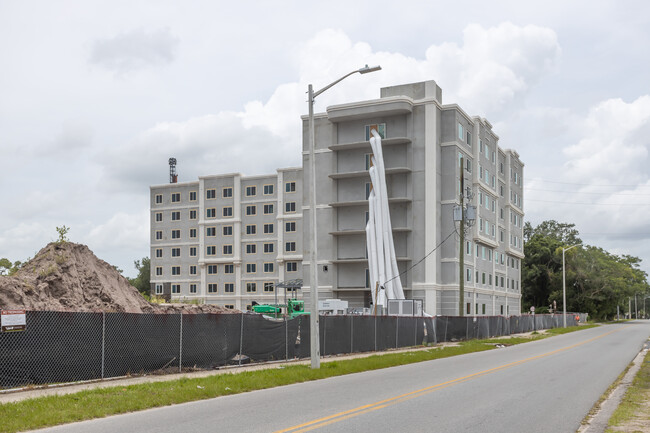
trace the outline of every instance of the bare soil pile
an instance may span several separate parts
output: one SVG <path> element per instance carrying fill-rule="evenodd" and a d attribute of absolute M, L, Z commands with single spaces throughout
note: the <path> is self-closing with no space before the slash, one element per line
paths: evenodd
<path fill-rule="evenodd" d="M 141 295 L 113 266 L 95 256 L 87 246 L 68 242 L 62 243 L 51 243 L 38 252 L 34 258 L 22 266 L 14 276 L 0 276 L 0 309 L 21 309 L 47 311 L 104 312 L 150 313 L 230 313 L 235 311 L 214 305 L 165 304 L 150 304 Z"/>

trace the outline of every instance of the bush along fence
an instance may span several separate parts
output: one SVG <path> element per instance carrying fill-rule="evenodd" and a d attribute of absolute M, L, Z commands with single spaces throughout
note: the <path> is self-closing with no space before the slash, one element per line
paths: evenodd
<path fill-rule="evenodd" d="M 230 364 L 301 358 L 310 358 L 309 315 L 287 320 L 269 320 L 257 314 L 161 314 L 83 313 L 28 311 L 26 315 L 26 330 L 0 333 L 0 388 L 12 388 L 36 384 L 84 381 L 155 372 L 186 371 L 192 369 L 210 369 Z M 475 317 L 320 316 L 320 349 L 322 355 L 377 351 L 433 343 L 499 336 L 563 326 L 562 315 L 506 316 Z M 576 325 L 576 314 L 567 313 L 567 326 Z"/>

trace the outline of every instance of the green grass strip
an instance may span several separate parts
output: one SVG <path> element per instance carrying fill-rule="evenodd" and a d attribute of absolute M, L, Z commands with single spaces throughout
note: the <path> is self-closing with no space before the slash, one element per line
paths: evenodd
<path fill-rule="evenodd" d="M 543 339 L 546 335 L 538 334 L 529 338 L 517 337 L 459 342 L 459 346 L 450 346 L 425 350 L 385 354 L 346 360 L 323 362 L 320 369 L 311 369 L 309 365 L 291 365 L 252 371 L 243 371 L 198 378 L 182 378 L 177 380 L 81 391 L 77 393 L 43 397 L 11 403 L 0 404 L 0 432 L 14 432 L 40 428 L 181 403 L 205 399 L 337 376 L 450 357 L 470 353 L 494 349 L 496 344 L 513 345 Z M 588 326 L 567 328 L 567 332 L 584 329 Z"/>
<path fill-rule="evenodd" d="M 631 384 L 622 399 L 620 404 L 613 414 L 608 422 L 609 426 L 620 426 L 629 422 L 635 418 L 639 420 L 642 424 L 646 423 L 650 412 L 648 408 L 648 402 L 650 399 L 650 350 L 645 356 L 642 364 Z M 614 429 L 607 429 L 606 432 L 615 432 L 620 430 Z"/>

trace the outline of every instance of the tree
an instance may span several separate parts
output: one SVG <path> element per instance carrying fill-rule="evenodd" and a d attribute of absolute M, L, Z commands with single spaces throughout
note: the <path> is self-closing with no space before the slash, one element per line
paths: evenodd
<path fill-rule="evenodd" d="M 11 261 L 6 258 L 1 258 L 0 261 L 0 275 L 4 275 L 9 272 L 12 267 L 12 265 Z"/>
<path fill-rule="evenodd" d="M 145 295 L 150 295 L 150 260 L 148 257 L 144 257 L 140 260 L 135 260 L 134 265 L 138 273 L 137 277 L 129 280 L 129 281 L 141 294 Z"/>
<path fill-rule="evenodd" d="M 585 245 L 567 251 L 565 259 L 567 311 L 586 312 L 597 319 L 615 316 L 617 305 L 627 305 L 627 298 L 636 294 L 650 293 L 646 273 L 639 269 L 641 259 L 626 255 L 618 256 L 610 253 L 599 247 Z M 562 281 L 562 248 L 572 245 L 582 243 L 574 224 L 559 223 L 552 220 L 543 222 L 535 228 L 527 223 L 524 228 L 524 235 L 526 242 L 524 247 L 525 257 L 522 270 L 522 306 L 525 310 L 532 306 L 540 307 L 549 305 L 555 300 L 559 309 L 563 308 L 561 301 L 563 292 Z"/>
<path fill-rule="evenodd" d="M 58 232 L 59 236 L 57 243 L 60 244 L 67 242 L 70 240 L 66 236 L 70 229 L 70 228 L 64 225 L 61 227 L 56 227 L 56 231 Z"/>

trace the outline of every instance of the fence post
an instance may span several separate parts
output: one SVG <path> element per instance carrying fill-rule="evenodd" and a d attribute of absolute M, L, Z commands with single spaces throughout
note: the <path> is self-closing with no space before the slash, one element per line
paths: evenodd
<path fill-rule="evenodd" d="M 350 323 L 350 338 L 351 340 L 350 353 L 354 353 L 353 347 L 354 349 L 353 340 L 353 335 L 354 329 L 353 327 L 354 315 L 351 315 L 350 318 L 351 318 Z"/>
<path fill-rule="evenodd" d="M 399 316 L 396 316 L 396 338 L 395 343 L 396 341 L 395 347 L 397 350 L 398 346 L 399 328 Z"/>
<path fill-rule="evenodd" d="M 285 323 L 285 360 L 289 361 L 288 360 L 288 324 L 286 314 L 284 319 Z"/>
<path fill-rule="evenodd" d="M 418 324 L 418 320 L 417 317 L 414 321 L 414 346 L 417 346 L 417 332 Z"/>
<path fill-rule="evenodd" d="M 374 319 L 374 350 L 376 353 L 377 349 L 377 317 L 375 314 Z"/>
<path fill-rule="evenodd" d="M 242 355 L 243 339 L 244 318 L 244 315 L 245 314 L 241 313 L 241 317 L 240 334 L 240 344 L 238 361 L 238 365 L 241 366 Z"/>
<path fill-rule="evenodd" d="M 326 343 L 327 339 L 326 328 L 327 330 L 325 315 L 322 319 L 323 327 L 322 325 L 323 331 L 323 350 L 321 354 L 322 355 L 324 356 L 326 353 Z M 321 319 L 319 316 L 319 323 Z"/>
<path fill-rule="evenodd" d="M 182 352 L 183 332 L 183 315 L 181 310 L 180 315 L 180 327 L 179 348 L 179 373 L 183 372 L 182 371 Z"/>
<path fill-rule="evenodd" d="M 105 363 L 105 312 L 102 312 L 102 347 L 101 368 L 101 379 L 104 379 Z"/>

